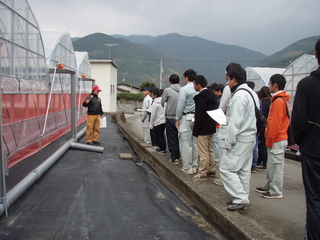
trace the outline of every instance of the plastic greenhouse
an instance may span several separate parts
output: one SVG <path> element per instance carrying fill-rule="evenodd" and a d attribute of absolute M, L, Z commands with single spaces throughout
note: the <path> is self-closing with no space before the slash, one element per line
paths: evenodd
<path fill-rule="evenodd" d="M 71 129 L 72 108 L 71 93 L 71 81 L 76 87 L 77 107 L 91 91 L 92 81 L 87 82 L 80 88 L 80 83 L 83 79 L 83 75 L 90 76 L 89 61 L 80 61 L 77 67 L 76 60 L 71 39 L 69 33 L 41 33 L 36 20 L 27 1 L 0 0 L 0 35 L 1 49 L 0 56 L 2 100 L 2 122 L 3 150 L 7 156 L 9 168 L 10 167 L 57 139 Z M 77 108 L 77 125 L 86 120 L 85 108 Z"/>
<path fill-rule="evenodd" d="M 289 65 L 283 74 L 286 78 L 287 82 L 285 89 L 291 96 L 289 103 L 292 108 L 293 104 L 296 88 L 299 81 L 303 78 L 309 75 L 310 73 L 318 68 L 318 63 L 316 58 L 312 55 L 304 54 Z"/>
<path fill-rule="evenodd" d="M 271 76 L 278 73 L 281 74 L 285 71 L 285 68 L 272 68 L 252 67 L 247 67 L 245 68 L 247 75 L 247 81 L 253 81 L 255 84 L 255 91 L 259 91 L 263 86 L 268 86 L 268 83 Z"/>

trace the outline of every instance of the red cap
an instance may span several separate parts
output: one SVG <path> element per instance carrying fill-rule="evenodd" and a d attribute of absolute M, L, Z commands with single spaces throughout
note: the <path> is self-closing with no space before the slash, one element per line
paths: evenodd
<path fill-rule="evenodd" d="M 92 91 L 98 90 L 96 91 L 101 91 L 101 88 L 100 90 L 99 86 L 96 85 L 92 87 Z"/>

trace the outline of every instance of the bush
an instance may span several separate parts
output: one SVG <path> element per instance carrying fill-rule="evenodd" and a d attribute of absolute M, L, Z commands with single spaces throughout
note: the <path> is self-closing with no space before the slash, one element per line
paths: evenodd
<path fill-rule="evenodd" d="M 130 100 L 139 101 L 143 101 L 144 97 L 144 94 L 142 93 L 131 93 L 126 92 L 122 93 L 117 93 L 117 100 L 123 101 L 124 100 Z"/>

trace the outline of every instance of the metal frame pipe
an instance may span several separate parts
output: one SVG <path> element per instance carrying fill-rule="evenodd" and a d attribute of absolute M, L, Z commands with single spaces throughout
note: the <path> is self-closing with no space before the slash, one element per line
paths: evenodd
<path fill-rule="evenodd" d="M 104 147 L 96 146 L 92 146 L 84 144 L 76 143 L 76 141 L 84 135 L 86 131 L 85 128 L 77 134 L 75 138 L 72 138 L 58 149 L 57 151 L 41 164 L 37 168 L 32 171 L 14 187 L 7 193 L 2 204 L 0 204 L 0 215 L 1 217 L 6 210 L 15 202 L 19 199 L 19 197 L 37 181 L 54 163 L 58 161 L 61 156 L 71 148 L 76 149 L 94 151 L 103 153 Z"/>

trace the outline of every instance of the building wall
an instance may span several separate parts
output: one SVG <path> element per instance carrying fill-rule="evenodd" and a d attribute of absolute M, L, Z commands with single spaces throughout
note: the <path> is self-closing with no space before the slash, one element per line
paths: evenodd
<path fill-rule="evenodd" d="M 117 86 L 117 68 L 112 62 L 112 60 L 92 60 L 90 61 L 91 67 L 91 74 L 93 79 L 95 79 L 95 84 L 99 86 L 102 91 L 99 93 L 99 97 L 100 97 L 102 101 L 103 111 L 106 112 L 116 112 L 117 110 L 116 88 Z"/>

